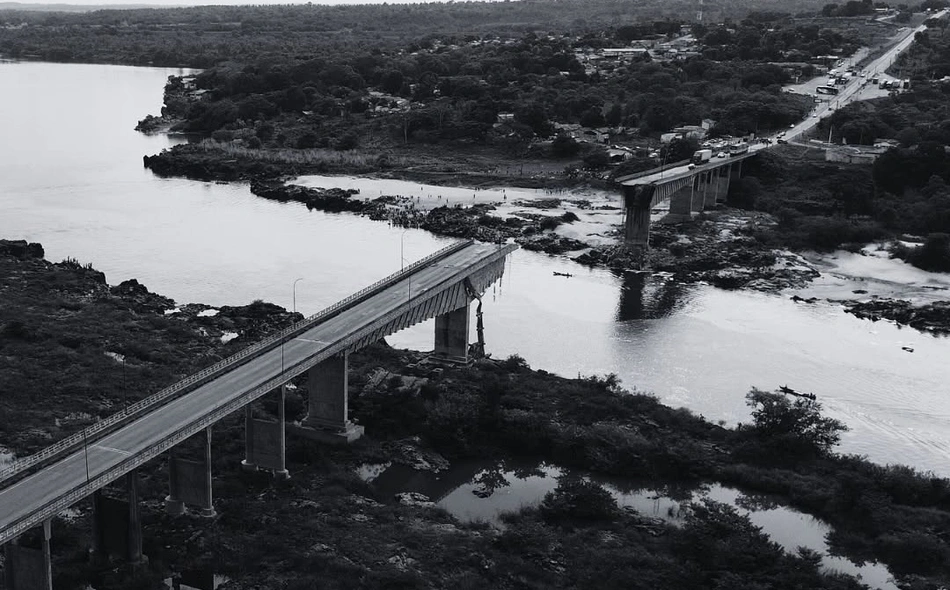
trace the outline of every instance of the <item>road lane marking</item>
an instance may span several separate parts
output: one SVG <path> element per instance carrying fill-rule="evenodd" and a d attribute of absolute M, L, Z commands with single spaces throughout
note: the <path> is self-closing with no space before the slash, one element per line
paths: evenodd
<path fill-rule="evenodd" d="M 126 451 L 110 447 L 99 445 L 94 445 L 94 448 L 115 452 L 125 456 L 132 456 L 133 453 Z"/>

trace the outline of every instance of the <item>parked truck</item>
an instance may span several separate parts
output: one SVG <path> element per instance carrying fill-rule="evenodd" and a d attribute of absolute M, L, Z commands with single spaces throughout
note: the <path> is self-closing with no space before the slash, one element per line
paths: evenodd
<path fill-rule="evenodd" d="M 693 155 L 690 161 L 694 164 L 701 164 L 709 162 L 711 160 L 713 153 L 711 149 L 702 149 L 696 151 Z"/>

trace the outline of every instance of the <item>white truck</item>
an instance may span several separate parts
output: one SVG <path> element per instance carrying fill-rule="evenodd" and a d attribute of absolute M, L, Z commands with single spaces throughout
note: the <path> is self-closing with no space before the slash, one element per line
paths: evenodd
<path fill-rule="evenodd" d="M 701 164 L 709 162 L 711 160 L 713 153 L 711 149 L 703 149 L 695 151 L 691 159 L 692 164 Z"/>

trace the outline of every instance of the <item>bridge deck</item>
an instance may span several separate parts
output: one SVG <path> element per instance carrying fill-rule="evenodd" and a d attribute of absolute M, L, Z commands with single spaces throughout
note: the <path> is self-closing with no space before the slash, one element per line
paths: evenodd
<path fill-rule="evenodd" d="M 428 318 L 439 312 L 435 309 L 432 294 L 455 286 L 469 274 L 473 267 L 495 264 L 514 248 L 483 244 L 473 244 L 428 265 L 343 312 L 308 329 L 279 347 L 263 352 L 259 356 L 212 379 L 189 393 L 162 406 L 75 451 L 43 469 L 0 491 L 0 543 L 4 543 L 29 526 L 33 526 L 51 515 L 50 509 L 59 510 L 197 432 L 329 356 L 344 349 L 358 348 L 356 342 L 364 342 L 378 334 L 412 324 L 389 319 L 400 313 L 411 313 L 413 322 L 425 319 L 413 307 L 415 301 L 428 310 Z"/>
<path fill-rule="evenodd" d="M 710 170 L 728 165 L 753 157 L 765 147 L 756 146 L 746 153 L 724 158 L 714 158 L 706 163 L 697 165 L 690 169 L 688 164 L 673 168 L 668 168 L 647 174 L 637 174 L 617 179 L 620 185 L 629 186 L 651 184 L 660 185 L 692 176 Z"/>

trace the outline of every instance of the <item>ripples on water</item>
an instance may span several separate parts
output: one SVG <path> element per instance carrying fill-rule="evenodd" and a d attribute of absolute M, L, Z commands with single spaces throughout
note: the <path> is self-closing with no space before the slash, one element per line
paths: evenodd
<path fill-rule="evenodd" d="M 301 204 L 265 201 L 250 194 L 248 187 L 157 178 L 142 167 L 142 158 L 179 140 L 138 134 L 132 128 L 145 114 L 159 112 L 165 78 L 178 70 L 28 63 L 0 63 L 0 123 L 5 139 L 0 146 L 0 236 L 42 242 L 51 261 L 74 257 L 105 272 L 111 284 L 132 278 L 180 303 L 241 306 L 259 298 L 292 308 L 295 278 L 297 310 L 310 314 L 399 269 L 402 261 L 419 259 L 449 242 L 417 230 L 405 230 L 351 215 L 310 212 Z M 704 285 L 679 286 L 662 276 L 625 275 L 585 268 L 564 259 L 520 251 L 510 258 L 504 278 L 485 294 L 485 318 L 488 347 L 496 358 L 518 353 L 533 366 L 567 376 L 616 373 L 626 387 L 655 392 L 664 403 L 685 406 L 711 419 L 732 423 L 749 419 L 743 396 L 753 386 L 771 390 L 783 385 L 815 393 L 829 414 L 851 425 L 840 450 L 867 455 L 875 461 L 904 463 L 950 475 L 950 340 L 851 317 L 832 304 L 798 305 L 781 296 L 718 290 Z M 430 321 L 391 337 L 394 345 L 431 350 L 433 326 Z M 78 89 L 64 102 L 62 88 Z"/>

